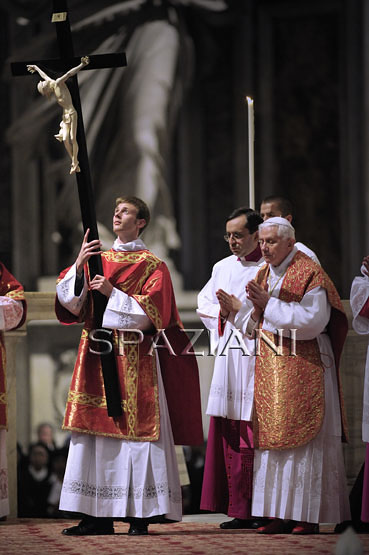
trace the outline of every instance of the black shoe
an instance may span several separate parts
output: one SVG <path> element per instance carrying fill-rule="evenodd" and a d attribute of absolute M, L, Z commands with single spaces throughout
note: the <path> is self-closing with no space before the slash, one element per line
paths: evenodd
<path fill-rule="evenodd" d="M 84 517 L 78 525 L 69 528 L 65 528 L 61 534 L 73 536 L 98 535 L 110 535 L 114 534 L 113 520 L 110 518 L 99 518 L 88 516 L 90 517 Z"/>
<path fill-rule="evenodd" d="M 343 533 L 347 528 L 351 526 L 354 527 L 352 522 L 350 521 L 344 521 L 340 523 L 339 523 L 335 526 L 334 533 L 339 534 Z"/>
<path fill-rule="evenodd" d="M 335 526 L 334 533 L 339 534 L 343 533 L 348 527 L 352 527 L 356 533 L 360 534 L 365 533 L 369 533 L 369 523 L 364 522 L 360 521 L 356 521 L 352 520 L 354 521 L 344 521 L 340 523 L 339 523 Z"/>
<path fill-rule="evenodd" d="M 251 524 L 250 528 L 255 530 L 263 526 L 271 520 L 266 518 L 260 517 L 261 518 L 257 518 L 250 520 Z"/>
<path fill-rule="evenodd" d="M 261 519 L 242 519 L 234 518 L 234 519 L 230 521 L 226 521 L 220 524 L 220 528 L 225 530 L 230 529 L 228 530 L 237 529 L 254 529 L 259 528 L 262 524 Z"/>
<path fill-rule="evenodd" d="M 148 535 L 148 525 L 147 519 L 141 518 L 132 518 L 131 520 L 130 527 L 128 533 L 131 536 Z"/>

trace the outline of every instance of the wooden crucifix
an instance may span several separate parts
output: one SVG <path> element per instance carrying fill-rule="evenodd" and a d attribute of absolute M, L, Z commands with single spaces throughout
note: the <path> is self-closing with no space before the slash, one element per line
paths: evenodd
<path fill-rule="evenodd" d="M 88 56 L 88 62 L 81 63 L 81 59 L 74 56 L 73 42 L 68 14 L 67 0 L 53 0 L 52 22 L 55 24 L 60 55 L 60 59 L 53 59 L 11 63 L 11 69 L 14 76 L 30 75 L 29 66 L 40 66 L 46 70 L 51 70 L 66 73 L 72 68 L 76 69 L 80 65 L 80 70 L 88 70 L 104 68 L 122 67 L 126 65 L 126 58 L 124 53 L 118 53 Z M 99 238 L 98 233 L 94 199 L 82 113 L 77 76 L 75 71 L 68 79 L 67 86 L 71 96 L 73 107 L 77 113 L 77 130 L 78 156 L 79 168 L 75 167 L 75 173 L 77 181 L 82 220 L 85 233 L 90 228 L 89 241 Z M 110 351 L 107 347 L 101 357 L 101 361 L 108 412 L 109 416 L 113 417 L 122 415 L 120 391 L 111 333 L 103 333 L 100 338 L 110 342 Z M 97 291 L 92 291 L 94 308 L 94 317 L 96 330 L 102 329 L 103 316 L 107 302 L 106 297 Z M 90 257 L 88 264 L 91 278 L 98 274 L 103 275 L 101 255 Z"/>

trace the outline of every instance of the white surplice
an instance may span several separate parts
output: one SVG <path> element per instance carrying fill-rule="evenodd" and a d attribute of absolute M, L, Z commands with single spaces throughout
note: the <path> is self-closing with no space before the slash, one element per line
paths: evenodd
<path fill-rule="evenodd" d="M 160 418 L 160 436 L 158 441 L 150 442 L 130 441 L 72 432 L 67 464 L 60 500 L 60 510 L 78 512 L 98 517 L 123 517 L 127 516 L 141 518 L 163 515 L 172 520 L 180 521 L 182 517 L 181 490 L 173 438 L 158 356 L 155 350 L 157 370 Z M 153 325 L 145 313 L 134 299 L 115 287 L 108 301 L 103 320 L 103 327 L 118 329 L 148 329 Z M 85 281 L 83 290 L 78 298 L 74 295 L 76 272 L 74 264 L 57 287 L 57 292 L 60 303 L 74 314 L 78 314 L 87 293 L 87 285 Z M 146 248 L 141 240 L 137 240 L 125 245 L 116 240 L 113 246 L 115 250 L 126 251 L 141 250 Z"/>
<path fill-rule="evenodd" d="M 350 302 L 353 314 L 353 319 L 352 324 L 354 329 L 357 333 L 362 335 L 369 334 L 369 319 L 359 315 L 369 296 L 369 276 L 366 275 L 364 265 L 361 269 L 362 276 L 358 276 L 354 278 L 351 288 L 350 298 Z M 363 405 L 362 434 L 363 441 L 369 443 L 369 344 L 366 361 L 364 384 Z"/>
<path fill-rule="evenodd" d="M 0 296 L 0 333 L 15 328 L 19 323 L 23 315 L 23 309 L 22 302 L 10 298 L 6 296 Z M 0 433 L 0 518 L 9 514 L 8 483 L 7 449 L 6 445 L 7 437 L 7 431 L 1 428 Z"/>
<path fill-rule="evenodd" d="M 254 342 L 238 332 L 234 323 L 234 315 L 231 314 L 225 324 L 223 335 L 218 335 L 219 302 L 216 296 L 216 291 L 221 288 L 228 293 L 236 296 L 243 304 L 246 300 L 245 288 L 247 283 L 254 278 L 264 262 L 262 258 L 257 262 L 250 262 L 232 255 L 215 264 L 210 279 L 200 292 L 198 296 L 198 307 L 197 312 L 203 323 L 212 333 L 213 345 L 217 344 L 217 350 L 207 409 L 207 415 L 224 417 L 236 420 L 243 420 L 250 421 L 252 412 L 254 383 L 254 365 L 252 360 L 255 349 Z"/>
<path fill-rule="evenodd" d="M 285 329 L 284 335 L 289 336 L 289 329 L 297 329 L 296 340 L 317 339 L 324 368 L 325 402 L 325 413 L 322 428 L 316 437 L 307 444 L 294 449 L 278 450 L 255 450 L 252 512 L 254 516 L 272 517 L 314 523 L 330 522 L 335 523 L 350 519 L 350 512 L 341 440 L 341 422 L 336 371 L 331 343 L 325 329 L 329 321 L 331 308 L 328 302 L 326 291 L 320 287 L 315 288 L 306 294 L 300 303 L 294 302 L 287 303 L 277 298 L 287 269 L 297 251 L 296 246 L 279 267 L 270 266 L 269 290 L 273 292 L 264 312 L 263 329 L 274 332 L 278 329 Z M 235 323 L 246 333 L 250 328 L 249 305 L 238 313 Z"/>

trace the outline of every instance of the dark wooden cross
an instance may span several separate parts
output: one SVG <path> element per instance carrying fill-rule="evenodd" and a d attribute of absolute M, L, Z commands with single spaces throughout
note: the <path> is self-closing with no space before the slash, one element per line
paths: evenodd
<path fill-rule="evenodd" d="M 89 241 L 99 238 L 96 219 L 95 206 L 83 120 L 77 76 L 76 74 L 68 79 L 66 83 L 70 91 L 73 104 L 78 116 L 77 131 L 77 140 L 79 148 L 78 159 L 81 172 L 76 173 L 83 226 L 85 231 L 90 228 Z M 75 57 L 66 0 L 53 0 L 52 22 L 55 24 L 60 55 L 59 59 L 17 62 L 11 64 L 12 74 L 16 76 L 30 75 L 27 65 L 39 65 L 43 68 L 63 73 L 80 64 L 82 57 Z M 103 333 L 100 338 L 109 341 L 111 349 L 108 355 L 109 348 L 104 349 L 101 360 L 108 411 L 109 416 L 120 416 L 122 412 L 120 390 L 111 333 Z M 124 52 L 89 56 L 90 63 L 81 70 L 90 70 L 104 68 L 122 67 L 126 65 L 126 58 Z M 107 302 L 106 297 L 99 292 L 93 291 L 94 317 L 96 330 L 102 328 L 103 315 Z M 91 279 L 97 274 L 103 275 L 103 268 L 100 254 L 90 258 L 88 263 Z"/>

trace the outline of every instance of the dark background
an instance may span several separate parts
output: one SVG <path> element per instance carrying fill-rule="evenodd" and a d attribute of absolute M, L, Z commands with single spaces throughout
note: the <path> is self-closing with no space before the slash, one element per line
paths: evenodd
<path fill-rule="evenodd" d="M 178 232 L 182 242 L 181 250 L 171 253 L 187 289 L 198 290 L 208 280 L 213 263 L 229 253 L 223 238 L 225 217 L 237 206 L 248 204 L 247 115 L 245 96 L 252 96 L 255 101 L 255 162 L 256 208 L 264 196 L 276 193 L 289 197 L 293 203 L 297 238 L 315 251 L 344 298 L 348 297 L 352 278 L 358 273 L 362 256 L 369 251 L 368 222 L 367 152 L 368 146 L 368 52 L 366 41 L 369 17 L 367 2 L 359 0 L 302 0 L 298 1 L 235 0 L 229 2 L 229 10 L 221 13 L 207 12 L 191 6 L 179 8 L 181 20 L 193 42 L 195 54 L 195 69 L 179 112 L 171 152 L 169 180 Z M 1 193 L 0 216 L 0 257 L 27 289 L 35 289 L 39 275 L 55 275 L 70 261 L 70 239 L 58 217 L 58 189 L 53 197 L 48 188 L 48 176 L 38 164 L 29 166 L 21 148 L 7 140 L 7 130 L 35 95 L 34 80 L 27 78 L 10 78 L 9 61 L 56 55 L 54 29 L 50 22 L 51 1 L 2 0 L 0 11 L 0 33 L 2 78 L 0 85 L 0 171 Z M 69 0 L 71 22 L 78 21 L 84 15 L 113 2 Z M 75 54 L 93 45 L 94 35 L 75 36 Z M 48 158 L 65 160 L 65 152 L 56 144 L 44 143 Z M 62 233 L 61 243 L 50 240 L 55 232 Z M 93 181 L 99 170 L 92 165 Z M 24 121 L 24 133 L 30 131 Z"/>

